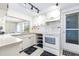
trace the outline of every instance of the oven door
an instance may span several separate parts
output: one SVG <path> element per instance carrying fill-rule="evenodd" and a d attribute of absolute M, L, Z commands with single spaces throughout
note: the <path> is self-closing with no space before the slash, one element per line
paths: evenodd
<path fill-rule="evenodd" d="M 46 34 L 43 38 L 43 46 L 45 46 L 56 49 L 59 49 L 59 36 L 55 34 L 54 35 L 52 34 Z"/>

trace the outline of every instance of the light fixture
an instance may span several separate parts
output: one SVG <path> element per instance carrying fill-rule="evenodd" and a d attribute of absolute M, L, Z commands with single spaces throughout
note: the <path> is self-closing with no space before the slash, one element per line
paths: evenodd
<path fill-rule="evenodd" d="M 31 6 L 31 10 L 33 10 L 33 6 Z"/>
<path fill-rule="evenodd" d="M 38 14 L 40 10 L 37 8 L 37 7 L 30 3 L 27 4 L 31 5 L 31 9 L 32 11 L 34 7 L 37 11 Z"/>
<path fill-rule="evenodd" d="M 58 6 L 58 3 L 56 3 L 56 6 Z"/>
<path fill-rule="evenodd" d="M 37 10 L 37 13 L 39 13 L 39 10 Z"/>

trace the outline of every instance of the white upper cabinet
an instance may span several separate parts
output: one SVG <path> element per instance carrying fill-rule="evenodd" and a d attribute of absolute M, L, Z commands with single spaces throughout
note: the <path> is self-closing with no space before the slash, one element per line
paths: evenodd
<path fill-rule="evenodd" d="M 54 6 L 50 7 L 45 16 L 46 16 L 46 20 L 44 21 L 48 22 L 52 21 L 56 21 L 60 20 L 60 8 L 57 6 Z"/>

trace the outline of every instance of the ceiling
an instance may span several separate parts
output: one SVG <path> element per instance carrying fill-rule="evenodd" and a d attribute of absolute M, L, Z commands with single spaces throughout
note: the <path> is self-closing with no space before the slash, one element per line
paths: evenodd
<path fill-rule="evenodd" d="M 32 3 L 32 4 L 40 9 L 40 13 L 41 12 L 47 11 L 51 6 L 56 6 L 56 3 Z M 77 6 L 79 6 L 79 3 L 59 3 L 59 7 L 63 10 L 71 8 Z"/>
<path fill-rule="evenodd" d="M 22 3 L 10 3 L 9 6 L 9 8 L 21 13 L 22 13 L 26 14 L 24 13 L 28 14 L 27 13 L 31 15 L 34 14 L 32 15 L 38 14 L 36 12 L 38 11 L 35 9 L 32 10 L 30 9 L 31 7 L 27 2 L 26 5 Z M 31 3 L 40 10 L 40 14 L 41 13 L 44 11 L 45 11 L 50 7 L 56 4 L 54 3 Z"/>
<path fill-rule="evenodd" d="M 30 9 L 31 7 L 27 2 L 26 5 L 23 3 L 10 3 L 9 6 L 10 4 L 10 9 L 12 9 L 16 11 L 17 12 L 30 15 L 36 15 L 37 14 L 37 10 L 35 9 L 32 10 Z M 55 3 L 31 3 L 40 10 L 39 14 L 45 12 L 43 11 L 47 11 L 51 6 L 55 6 L 57 4 Z M 77 6 L 79 6 L 79 3 L 59 3 L 59 7 L 63 10 Z"/>
<path fill-rule="evenodd" d="M 60 3 L 60 6 L 62 10 L 68 9 L 74 7 L 79 6 L 79 3 Z"/>
<path fill-rule="evenodd" d="M 32 3 L 33 5 L 37 7 L 40 11 L 41 12 L 45 11 L 49 9 L 49 7 L 56 5 L 56 3 Z"/>
<path fill-rule="evenodd" d="M 27 2 L 25 6 L 24 3 L 9 3 L 9 10 L 13 10 L 21 14 L 24 14 L 32 16 L 35 15 L 33 16 L 37 15 L 35 8 L 34 10 L 29 9 L 31 8 L 31 7 Z M 32 3 L 33 5 L 37 7 L 40 11 L 39 15 L 41 13 L 43 13 L 48 10 L 51 6 L 55 6 L 57 4 L 55 3 Z M 59 3 L 59 8 L 60 6 L 61 10 L 65 10 L 76 6 L 79 6 L 79 3 Z M 3 7 L 0 8 L 1 10 L 2 8 Z M 2 4 L 1 6 L 3 6 Z M 5 5 L 4 4 L 4 6 L 5 6 Z M 4 7 L 4 9 L 5 9 L 5 8 Z"/>

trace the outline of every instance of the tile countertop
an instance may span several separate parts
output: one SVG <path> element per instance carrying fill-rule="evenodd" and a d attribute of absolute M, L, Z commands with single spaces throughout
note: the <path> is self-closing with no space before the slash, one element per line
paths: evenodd
<path fill-rule="evenodd" d="M 13 44 L 20 43 L 22 42 L 22 39 L 16 38 L 11 36 L 7 34 L 3 35 L 0 35 L 0 47 L 1 47 Z"/>

